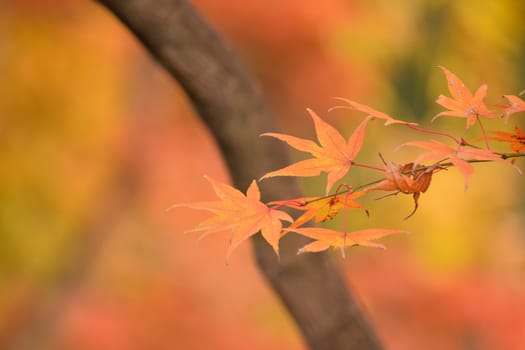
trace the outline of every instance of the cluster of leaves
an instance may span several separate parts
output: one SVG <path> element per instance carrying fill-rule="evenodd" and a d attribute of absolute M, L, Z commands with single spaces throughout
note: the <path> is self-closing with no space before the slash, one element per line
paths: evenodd
<path fill-rule="evenodd" d="M 314 111 L 307 109 L 314 123 L 318 142 L 278 133 L 268 133 L 261 135 L 279 139 L 297 150 L 311 154 L 312 158 L 300 161 L 281 169 L 267 173 L 261 179 L 282 176 L 309 177 L 327 173 L 326 193 L 322 196 L 298 198 L 265 203 L 261 202 L 259 189 L 255 180 L 250 185 L 245 195 L 233 187 L 208 178 L 220 200 L 189 204 L 178 204 L 172 207 L 185 207 L 209 211 L 214 215 L 188 232 L 202 232 L 202 237 L 212 233 L 226 230 L 232 232 L 227 257 L 241 243 L 259 231 L 279 255 L 279 241 L 282 236 L 291 232 L 311 238 L 313 242 L 299 249 L 298 253 L 323 251 L 331 247 L 340 248 L 343 255 L 345 247 L 357 245 L 385 248 L 372 241 L 384 236 L 404 232 L 403 230 L 374 228 L 348 232 L 346 228 L 346 211 L 353 209 L 367 210 L 356 199 L 374 191 L 388 191 L 388 195 L 403 194 L 413 195 L 414 209 L 405 218 L 409 218 L 416 212 L 420 195 L 427 191 L 435 174 L 452 167 L 458 168 L 465 180 L 465 190 L 474 171 L 474 163 L 485 162 L 496 162 L 515 167 L 514 162 L 517 157 L 525 156 L 525 134 L 519 127 L 515 126 L 515 133 L 495 131 L 488 135 L 482 123 L 482 118 L 502 118 L 506 123 L 510 115 L 525 111 L 525 101 L 514 95 L 503 95 L 508 104 L 489 106 L 484 102 L 487 92 L 487 85 L 481 85 L 473 95 L 458 77 L 444 67 L 440 67 L 445 74 L 451 97 L 440 95 L 435 102 L 447 109 L 436 115 L 433 120 L 442 116 L 448 116 L 466 119 L 466 129 L 478 124 L 484 136 L 473 141 L 484 141 L 482 147 L 444 132 L 421 128 L 415 123 L 399 120 L 365 105 L 350 100 L 339 98 L 345 105 L 333 107 L 358 111 L 368 115 L 358 125 L 347 140 L 332 126 L 319 117 Z M 406 142 L 398 147 L 412 146 L 423 149 L 423 153 L 411 162 L 398 164 L 384 160 L 382 156 L 383 166 L 379 166 L 355 162 L 356 158 L 364 142 L 367 125 L 374 120 L 382 120 L 385 126 L 400 125 L 422 133 L 443 136 L 449 140 L 448 144 L 435 140 Z M 345 176 L 352 167 L 363 167 L 382 174 L 382 179 L 354 187 L 347 184 L 339 185 L 334 194 L 329 194 L 335 184 Z M 333 219 L 340 211 L 344 212 L 344 229 L 340 231 L 317 227 L 301 227 L 312 219 L 318 223 Z M 494 152 L 490 147 L 489 141 L 507 142 L 510 146 L 511 153 Z M 287 212 L 283 211 L 285 207 L 305 212 L 294 220 Z M 290 224 L 283 228 L 283 222 Z M 429 164 L 422 163 L 431 160 Z"/>

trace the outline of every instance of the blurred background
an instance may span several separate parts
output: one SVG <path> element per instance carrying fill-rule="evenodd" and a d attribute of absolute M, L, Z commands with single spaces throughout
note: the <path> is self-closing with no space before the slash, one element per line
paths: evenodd
<path fill-rule="evenodd" d="M 229 176 L 213 139 L 195 114 L 181 90 L 110 13 L 92 1 L 42 0 L 0 1 L 0 341 L 0 348 L 27 349 L 300 349 L 306 348 L 290 318 L 256 269 L 249 244 L 242 245 L 224 265 L 228 234 L 213 235 L 200 242 L 187 231 L 207 215 L 186 209 L 163 210 L 173 203 L 215 199 L 203 174 L 228 182 Z M 327 113 L 335 95 L 356 100 L 399 118 L 416 121 L 429 128 L 429 119 L 442 109 L 433 102 L 440 93 L 448 94 L 445 78 L 436 65 L 443 65 L 460 76 L 472 91 L 483 83 L 489 84 L 488 104 L 502 104 L 502 94 L 516 94 L 525 88 L 525 28 L 522 23 L 525 4 L 513 0 L 440 1 L 334 0 L 327 1 L 195 0 L 194 4 L 223 35 L 262 86 L 284 133 L 313 138 L 313 126 L 304 108 L 311 107 L 348 137 L 361 115 L 342 110 Z M 369 219 L 360 212 L 350 212 L 351 228 L 380 227 L 408 229 L 412 234 L 383 239 L 388 251 L 353 247 L 344 260 L 335 252 L 349 283 L 388 349 L 524 349 L 525 345 L 525 221 L 524 179 L 515 170 L 497 164 L 479 164 L 467 192 L 457 170 L 439 173 L 420 201 L 420 210 L 408 221 L 401 220 L 413 209 L 410 196 L 364 200 L 371 214 Z M 403 127 L 372 124 L 358 161 L 379 164 L 378 150 L 390 161 L 404 163 L 418 154 L 415 150 L 392 151 L 400 142 L 430 138 Z M 430 127 L 470 138 L 480 136 L 476 128 L 465 134 L 465 121 L 454 118 L 441 118 Z M 524 119 L 524 114 L 512 116 L 508 126 L 499 121 L 485 124 L 488 130 L 511 130 Z M 325 178 L 302 181 L 308 196 L 323 192 Z M 354 186 L 370 181 L 370 171 L 356 171 L 344 179 Z M 293 159 L 304 159 L 304 153 L 290 151 Z M 340 227 L 339 218 L 329 225 Z"/>

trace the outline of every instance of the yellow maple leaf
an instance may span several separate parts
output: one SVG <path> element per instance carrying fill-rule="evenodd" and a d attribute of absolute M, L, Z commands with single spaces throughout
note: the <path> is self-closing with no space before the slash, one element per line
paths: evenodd
<path fill-rule="evenodd" d="M 363 209 L 368 215 L 368 211 L 359 203 L 353 200 L 366 194 L 362 191 L 324 197 L 306 197 L 268 203 L 270 205 L 284 206 L 300 210 L 305 212 L 299 217 L 287 229 L 299 227 L 313 218 L 317 223 L 327 221 L 333 219 L 341 210 L 358 209 Z"/>

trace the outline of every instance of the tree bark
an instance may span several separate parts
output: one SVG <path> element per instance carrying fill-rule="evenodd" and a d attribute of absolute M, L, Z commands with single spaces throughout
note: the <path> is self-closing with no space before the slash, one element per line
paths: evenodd
<path fill-rule="evenodd" d="M 186 92 L 197 112 L 215 137 L 224 157 L 236 187 L 245 190 L 249 183 L 269 171 L 288 165 L 287 150 L 277 141 L 258 139 L 261 133 L 277 130 L 276 124 L 268 107 L 259 90 L 244 71 L 233 53 L 186 0 L 98 0 L 118 17 L 142 43 L 156 60 L 170 73 Z M 255 255 L 260 269 L 292 315 L 311 349 L 381 349 L 378 339 L 349 292 L 337 265 L 327 253 L 296 255 L 297 248 L 305 243 L 305 239 L 296 235 L 287 235 L 281 242 L 281 259 L 277 258 L 269 246 L 260 238 L 253 239 Z M 300 197 L 301 193 L 294 178 L 284 178 L 261 185 L 265 200 Z"/>

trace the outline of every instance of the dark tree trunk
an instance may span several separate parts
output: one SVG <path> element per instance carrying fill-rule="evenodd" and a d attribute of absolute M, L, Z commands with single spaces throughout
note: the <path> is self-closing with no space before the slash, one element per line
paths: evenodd
<path fill-rule="evenodd" d="M 216 139 L 229 168 L 234 184 L 244 191 L 249 183 L 263 174 L 289 164 L 286 148 L 278 142 L 258 139 L 261 132 L 276 131 L 276 125 L 267 104 L 232 52 L 186 0 L 99 0 L 127 26 L 155 58 L 176 80 L 186 92 L 198 114 L 204 121 Z M 351 295 L 337 266 L 328 254 L 314 254 L 296 255 L 297 249 L 305 240 L 297 236 L 289 235 L 281 243 L 281 258 L 279 262 L 269 246 L 259 238 L 253 239 L 255 254 L 261 271 L 294 318 L 310 349 L 380 349 L 379 341 Z M 296 183 L 292 178 L 285 178 L 262 184 L 265 200 L 300 197 L 300 192 Z"/>

